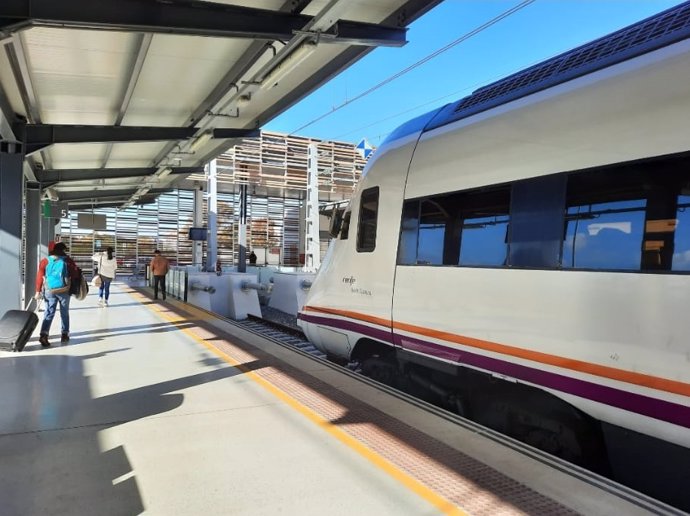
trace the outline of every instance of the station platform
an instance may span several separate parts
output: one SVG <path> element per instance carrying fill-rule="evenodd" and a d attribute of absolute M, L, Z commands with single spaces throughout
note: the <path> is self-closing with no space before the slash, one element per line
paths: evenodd
<path fill-rule="evenodd" d="M 109 307 L 99 308 L 95 294 L 71 304 L 71 342 L 61 346 L 59 314 L 53 321 L 51 348 L 41 349 L 35 334 L 23 353 L 0 352 L 0 514 L 4 515 L 228 515 L 317 515 L 548 514 L 628 515 L 663 513 L 640 503 L 628 490 L 602 489 L 607 483 L 527 455 L 475 429 L 462 427 L 453 421 L 327 363 L 271 343 L 210 314 L 173 300 L 153 301 L 148 290 L 114 282 Z"/>

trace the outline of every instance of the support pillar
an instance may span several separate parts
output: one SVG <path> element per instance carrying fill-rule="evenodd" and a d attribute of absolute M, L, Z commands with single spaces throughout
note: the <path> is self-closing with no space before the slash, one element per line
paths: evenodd
<path fill-rule="evenodd" d="M 318 211 L 318 149 L 317 145 L 312 143 L 308 145 L 308 167 L 306 199 L 305 218 L 305 257 L 303 270 L 306 272 L 316 272 L 320 266 L 319 212 Z"/>
<path fill-rule="evenodd" d="M 246 263 L 247 255 L 246 251 L 247 237 L 246 227 L 247 217 L 247 203 L 248 199 L 247 188 L 247 184 L 245 183 L 240 184 L 240 202 L 239 225 L 239 237 L 238 239 L 239 247 L 237 271 L 242 273 L 246 272 Z"/>
<path fill-rule="evenodd" d="M 22 304 L 22 289 L 21 285 L 22 269 L 21 239 L 22 233 L 23 164 L 23 153 L 21 144 L 5 142 L 0 142 L 0 254 L 2 258 L 2 265 L 0 269 L 0 285 L 2 285 L 2 295 L 0 295 L 0 315 L 4 314 L 7 310 L 20 308 Z M 39 211 L 35 216 L 41 216 Z"/>
<path fill-rule="evenodd" d="M 35 294 L 35 285 L 37 270 L 41 255 L 41 229 L 43 218 L 42 214 L 40 196 L 40 188 L 37 185 L 26 188 L 26 219 L 25 238 L 26 238 L 25 257 L 24 299 L 27 300 Z"/>
<path fill-rule="evenodd" d="M 40 242 L 39 259 L 48 255 L 48 247 L 50 241 L 54 240 L 55 236 L 55 231 L 56 225 L 54 219 L 42 217 L 40 224 Z"/>
<path fill-rule="evenodd" d="M 203 223 L 203 191 L 201 187 L 195 185 L 194 194 L 194 212 L 193 227 L 202 227 Z M 199 266 L 203 266 L 203 241 L 193 241 L 193 264 Z"/>
<path fill-rule="evenodd" d="M 217 163 L 215 159 L 208 164 L 207 196 L 208 204 L 208 228 L 207 251 L 207 261 L 205 270 L 210 272 L 215 271 L 217 256 Z"/>

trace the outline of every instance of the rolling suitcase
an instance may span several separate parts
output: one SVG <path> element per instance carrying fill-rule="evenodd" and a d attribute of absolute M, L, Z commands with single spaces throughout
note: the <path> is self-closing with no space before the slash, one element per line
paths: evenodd
<path fill-rule="evenodd" d="M 0 320 L 0 347 L 8 350 L 20 352 L 22 351 L 37 325 L 39 320 L 35 310 L 30 310 L 31 300 L 26 310 L 10 310 L 5 313 Z M 36 302 L 36 308 L 38 308 L 38 302 Z"/>

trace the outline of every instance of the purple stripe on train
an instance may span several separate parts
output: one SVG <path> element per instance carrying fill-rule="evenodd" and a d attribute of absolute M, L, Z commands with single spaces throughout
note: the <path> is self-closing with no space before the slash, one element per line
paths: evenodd
<path fill-rule="evenodd" d="M 361 333 L 378 340 L 386 343 L 393 344 L 393 339 L 391 331 L 382 330 L 355 323 L 349 320 L 335 319 L 324 317 L 314 316 L 302 313 L 299 317 L 300 320 L 340 329 Z"/>
<path fill-rule="evenodd" d="M 397 344 L 408 350 L 422 353 L 446 360 L 466 364 L 499 374 L 505 375 L 537 385 L 580 397 L 685 427 L 690 429 L 690 407 L 602 385 L 501 360 L 396 333 L 393 340 L 391 333 L 347 320 L 301 314 L 301 319 L 305 321 L 359 333 L 384 342 Z"/>

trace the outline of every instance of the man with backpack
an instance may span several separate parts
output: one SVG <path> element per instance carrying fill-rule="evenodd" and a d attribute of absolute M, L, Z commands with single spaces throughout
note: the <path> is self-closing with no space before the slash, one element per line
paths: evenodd
<path fill-rule="evenodd" d="M 61 343 L 69 342 L 69 316 L 70 286 L 72 281 L 79 281 L 79 271 L 74 261 L 66 255 L 67 246 L 61 242 L 57 242 L 49 251 L 49 256 L 40 261 L 36 284 L 36 298 L 44 297 L 46 304 L 44 320 L 41 327 L 39 341 L 43 347 L 49 347 L 50 343 L 48 339 L 50 327 L 58 305 L 60 305 L 61 324 L 62 328 Z"/>

